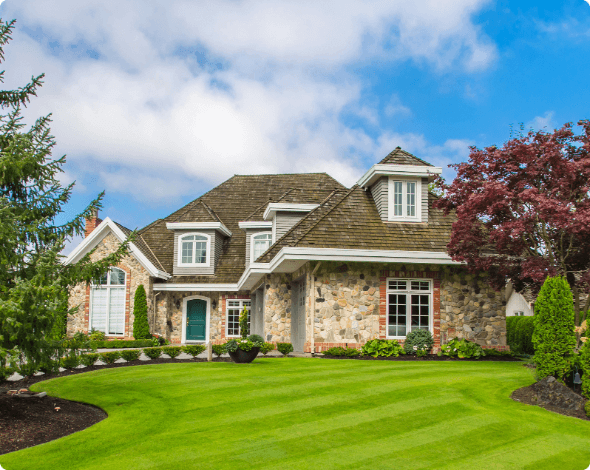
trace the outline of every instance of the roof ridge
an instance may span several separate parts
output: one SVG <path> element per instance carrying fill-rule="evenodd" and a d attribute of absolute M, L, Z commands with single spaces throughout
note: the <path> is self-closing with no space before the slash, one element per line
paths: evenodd
<path fill-rule="evenodd" d="M 163 220 L 159 218 L 152 222 L 148 224 L 142 228 L 138 230 L 138 233 L 141 233 L 150 228 L 150 227 Z"/>
<path fill-rule="evenodd" d="M 201 204 L 204 206 L 211 216 L 219 222 L 225 225 L 221 219 L 216 213 L 208 204 L 201 200 Z"/>
<path fill-rule="evenodd" d="M 422 163 L 426 166 L 434 166 L 430 163 L 424 160 L 403 149 L 399 146 L 397 146 L 397 147 L 385 156 L 379 163 L 380 164 L 386 164 L 388 163 L 383 163 L 389 158 L 399 154 L 404 154 Z"/>
<path fill-rule="evenodd" d="M 155 254 L 149 245 L 142 236 L 140 233 L 139 236 L 155 259 L 158 263 L 163 272 L 167 272 L 166 271 L 159 259 Z"/>

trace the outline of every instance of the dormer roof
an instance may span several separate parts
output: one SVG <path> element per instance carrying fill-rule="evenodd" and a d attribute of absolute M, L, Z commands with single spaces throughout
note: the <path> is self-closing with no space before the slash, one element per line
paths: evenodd
<path fill-rule="evenodd" d="M 391 152 L 382 160 L 377 164 L 390 164 L 405 165 L 428 166 L 433 167 L 433 165 L 423 160 L 418 158 L 410 153 L 402 149 L 398 146 Z"/>

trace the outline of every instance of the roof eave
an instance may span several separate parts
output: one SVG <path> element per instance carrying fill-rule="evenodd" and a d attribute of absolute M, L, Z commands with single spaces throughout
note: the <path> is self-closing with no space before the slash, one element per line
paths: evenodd
<path fill-rule="evenodd" d="M 381 164 L 375 164 L 356 182 L 361 188 L 368 188 L 378 179 L 383 176 L 421 177 L 427 177 L 442 174 L 442 167 L 407 165 Z"/>

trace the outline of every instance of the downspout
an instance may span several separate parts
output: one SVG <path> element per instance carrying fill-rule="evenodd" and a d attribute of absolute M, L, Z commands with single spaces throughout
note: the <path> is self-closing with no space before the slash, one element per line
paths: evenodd
<path fill-rule="evenodd" d="M 311 300 L 311 355 L 315 354 L 315 296 L 316 298 L 315 291 L 315 287 L 314 276 L 316 272 L 321 264 L 320 260 L 316 265 L 311 274 L 310 284 L 311 286 L 311 295 L 312 293 Z"/>

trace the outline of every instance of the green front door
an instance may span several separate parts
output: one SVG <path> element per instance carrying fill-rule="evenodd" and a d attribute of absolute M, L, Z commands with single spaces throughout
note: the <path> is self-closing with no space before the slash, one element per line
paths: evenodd
<path fill-rule="evenodd" d="M 191 341 L 206 341 L 206 326 L 207 316 L 206 314 L 207 304 L 206 300 L 196 299 L 187 302 L 187 317 L 186 336 L 186 340 Z"/>

